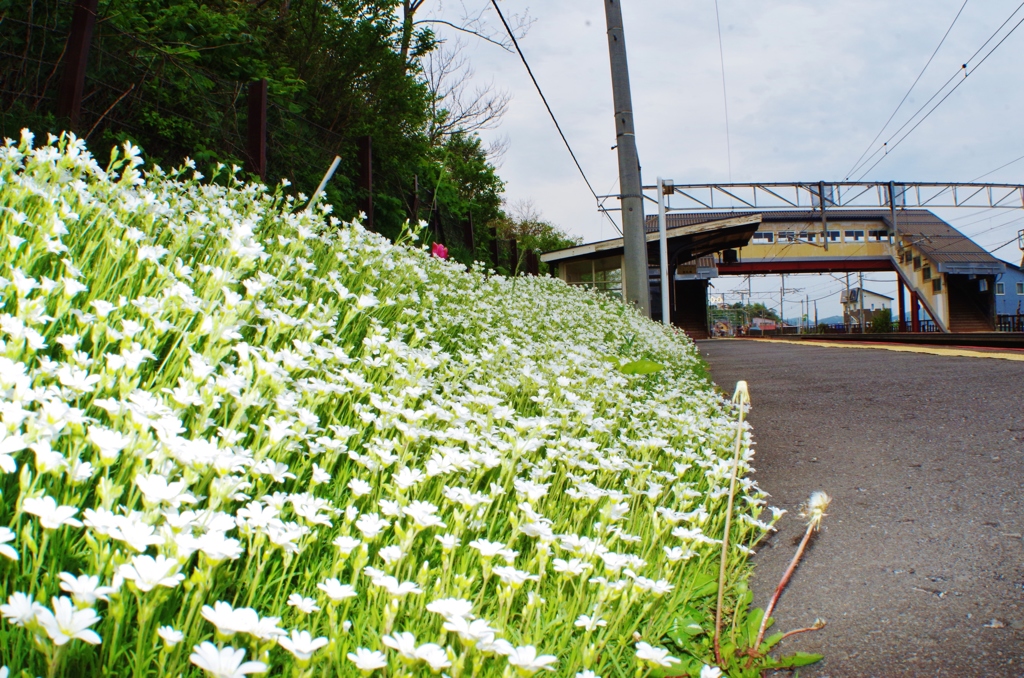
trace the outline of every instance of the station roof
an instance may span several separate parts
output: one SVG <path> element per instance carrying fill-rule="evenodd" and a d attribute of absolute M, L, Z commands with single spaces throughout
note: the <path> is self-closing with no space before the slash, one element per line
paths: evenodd
<path fill-rule="evenodd" d="M 761 223 L 761 213 L 751 213 L 728 215 L 679 213 L 667 215 L 666 236 L 669 243 L 669 259 L 679 263 L 727 249 L 745 246 Z M 565 263 L 621 255 L 624 248 L 623 238 L 616 238 L 543 253 L 540 259 L 546 263 Z M 650 257 L 657 261 L 658 237 L 657 220 L 655 216 L 653 231 L 649 227 L 649 218 L 646 237 Z M 690 216 L 700 216 L 705 218 L 689 220 Z"/>

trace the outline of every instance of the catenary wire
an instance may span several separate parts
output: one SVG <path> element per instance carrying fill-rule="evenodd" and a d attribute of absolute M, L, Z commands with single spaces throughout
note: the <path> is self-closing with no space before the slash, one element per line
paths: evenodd
<path fill-rule="evenodd" d="M 884 144 L 859 165 L 851 173 L 858 171 L 873 158 L 884 151 L 883 155 L 861 174 L 857 181 L 861 180 L 921 124 L 954 92 L 967 80 L 967 66 L 970 62 L 1006 25 L 1024 6 L 1023 2 L 1014 11 L 986 41 L 923 105 L 895 132 L 890 136 Z M 951 82 L 958 77 L 962 71 L 965 75 L 919 120 L 890 147 L 889 142 L 896 138 L 936 97 L 940 95 Z M 978 69 L 1024 21 L 1023 18 L 1008 32 L 999 41 L 969 72 L 972 73 Z"/>
<path fill-rule="evenodd" d="M 893 112 L 886 121 L 875 137 L 867 146 L 860 157 L 854 164 L 853 168 L 847 173 L 847 178 L 852 175 L 861 161 L 884 132 L 908 98 L 933 60 L 959 18 L 969 0 L 964 0 L 964 2 L 946 31 L 924 66 Z"/>
<path fill-rule="evenodd" d="M 529 76 L 571 157 L 584 181 L 598 204 L 600 203 L 600 199 L 586 175 L 544 94 L 513 32 L 500 9 L 496 0 L 490 1 L 511 40 L 526 69 Z M 621 235 L 621 229 L 605 211 L 601 210 Z"/>

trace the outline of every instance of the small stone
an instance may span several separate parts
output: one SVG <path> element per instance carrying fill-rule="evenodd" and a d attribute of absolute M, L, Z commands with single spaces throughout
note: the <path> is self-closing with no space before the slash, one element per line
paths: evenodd
<path fill-rule="evenodd" d="M 991 628 L 996 629 L 1005 628 L 1005 624 L 1001 621 L 997 619 L 992 619 L 989 623 L 984 625 L 984 628 Z"/>
<path fill-rule="evenodd" d="M 1010 623 L 1010 627 L 1015 630 L 1024 630 L 1024 621 L 1014 621 Z"/>

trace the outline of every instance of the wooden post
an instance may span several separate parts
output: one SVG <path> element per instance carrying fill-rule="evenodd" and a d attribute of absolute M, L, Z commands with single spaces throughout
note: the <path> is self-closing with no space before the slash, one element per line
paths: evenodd
<path fill-rule="evenodd" d="M 66 62 L 58 92 L 57 117 L 68 120 L 69 129 L 75 130 L 78 126 L 89 52 L 96 19 L 98 0 L 76 0 L 73 13 L 71 26 L 66 48 Z"/>
<path fill-rule="evenodd" d="M 921 331 L 919 315 L 920 315 L 919 306 L 919 300 L 917 291 L 915 289 L 911 289 L 910 295 L 911 303 L 911 331 L 914 333 L 918 333 Z"/>
<path fill-rule="evenodd" d="M 526 253 L 526 272 L 530 275 L 535 276 L 539 275 L 539 270 L 538 259 L 536 253 L 533 249 L 528 249 Z"/>
<path fill-rule="evenodd" d="M 358 184 L 360 195 L 357 202 L 358 210 L 366 215 L 363 225 L 367 230 L 374 231 L 373 194 L 372 165 L 372 136 L 363 136 L 358 139 L 358 150 L 359 180 Z"/>
<path fill-rule="evenodd" d="M 899 314 L 898 329 L 899 332 L 907 332 L 907 327 L 905 313 L 905 285 L 901 276 L 897 273 L 898 291 L 898 310 Z"/>
<path fill-rule="evenodd" d="M 414 184 L 412 200 L 412 213 L 410 217 L 410 222 L 413 227 L 417 227 L 419 219 L 420 203 L 419 188 L 418 175 L 414 175 Z"/>
<path fill-rule="evenodd" d="M 518 244 L 515 239 L 509 239 L 510 257 L 510 263 L 509 265 L 510 275 L 515 275 L 517 272 L 518 260 L 519 262 Z"/>
<path fill-rule="evenodd" d="M 475 257 L 475 242 L 472 216 L 472 212 L 469 212 L 466 219 L 463 222 L 463 235 L 464 245 Z"/>
<path fill-rule="evenodd" d="M 491 238 L 491 246 L 492 264 L 496 270 L 500 262 L 500 241 L 498 235 L 496 226 L 493 226 L 489 229 Z"/>
<path fill-rule="evenodd" d="M 247 150 L 249 171 L 259 176 L 262 180 L 266 180 L 267 102 L 267 79 L 262 79 L 250 83 L 248 88 Z"/>

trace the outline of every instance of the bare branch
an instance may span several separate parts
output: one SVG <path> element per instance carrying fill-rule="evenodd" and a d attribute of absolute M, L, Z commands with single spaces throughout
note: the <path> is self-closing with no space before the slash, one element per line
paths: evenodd
<path fill-rule="evenodd" d="M 499 47 L 509 52 L 512 52 L 511 43 L 506 41 L 499 41 L 466 26 L 461 26 L 446 20 L 434 19 L 422 19 L 414 22 L 414 25 L 427 24 L 439 24 L 446 25 L 456 30 L 467 33 Z"/>
<path fill-rule="evenodd" d="M 508 107 L 511 96 L 506 90 L 496 90 L 492 84 L 476 87 L 470 91 L 469 85 L 474 72 L 462 54 L 465 45 L 457 40 L 452 47 L 441 45 L 422 60 L 422 71 L 432 96 L 432 118 L 428 132 L 430 140 L 435 143 L 455 133 L 474 133 L 497 126 Z"/>

